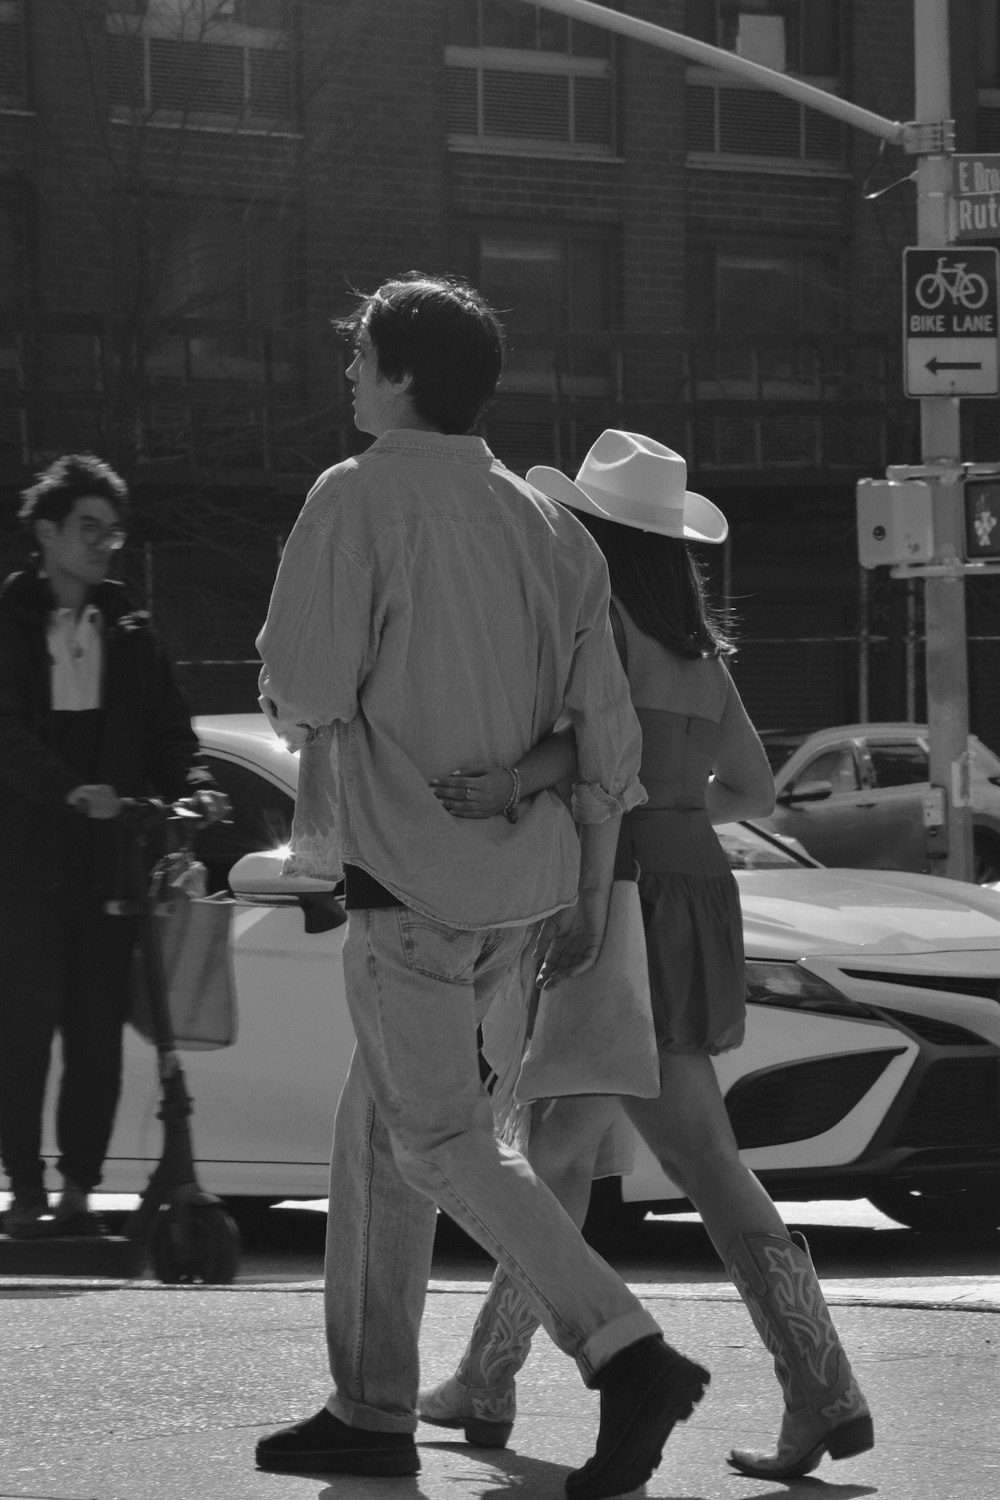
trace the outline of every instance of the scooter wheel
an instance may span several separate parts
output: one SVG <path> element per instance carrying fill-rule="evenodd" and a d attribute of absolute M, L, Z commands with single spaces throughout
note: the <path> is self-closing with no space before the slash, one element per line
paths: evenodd
<path fill-rule="evenodd" d="M 150 1242 L 150 1257 L 156 1277 L 165 1284 L 193 1284 L 197 1283 L 228 1284 L 234 1280 L 241 1249 L 240 1235 L 236 1223 L 219 1204 L 192 1204 L 187 1210 L 187 1226 L 183 1221 L 179 1210 L 168 1207 L 162 1209 Z"/>

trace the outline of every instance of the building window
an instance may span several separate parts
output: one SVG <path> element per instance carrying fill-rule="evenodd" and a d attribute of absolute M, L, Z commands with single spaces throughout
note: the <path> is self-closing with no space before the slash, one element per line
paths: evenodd
<path fill-rule="evenodd" d="M 20 322 L 24 260 L 24 222 L 20 206 L 11 203 L 5 192 L 0 201 L 0 347 L 11 343 Z"/>
<path fill-rule="evenodd" d="M 1000 89 L 1000 8 L 997 0 L 978 0 L 978 45 L 977 49 L 978 71 L 978 84 L 980 89 L 995 90 Z"/>
<path fill-rule="evenodd" d="M 688 299 L 692 332 L 708 332 L 735 336 L 771 334 L 776 328 L 793 340 L 805 334 L 833 334 L 839 330 L 842 303 L 840 257 L 817 249 L 789 247 L 787 243 L 745 242 L 733 246 L 716 244 L 693 248 L 688 258 Z"/>
<path fill-rule="evenodd" d="M 690 385 L 695 399 L 774 401 L 803 399 L 818 400 L 834 396 L 824 373 L 829 362 L 821 344 L 839 331 L 839 259 L 816 252 L 753 244 L 736 247 L 707 246 L 688 255 L 688 299 L 690 331 L 697 336 L 692 349 Z"/>
<path fill-rule="evenodd" d="M 265 121 L 286 120 L 296 111 L 291 36 L 293 0 L 108 0 L 109 95 L 113 107 L 148 112 L 156 111 L 230 120 L 234 117 Z"/>
<path fill-rule="evenodd" d="M 856 468 L 884 463 L 885 439 L 886 350 L 880 336 L 848 340 L 843 337 L 843 268 L 838 253 L 780 240 L 694 244 L 688 257 L 687 284 L 690 338 L 685 395 L 692 424 L 692 446 L 699 467 L 756 470 L 771 468 Z"/>
<path fill-rule="evenodd" d="M 975 146 L 981 151 L 994 152 L 1000 150 L 1000 3 L 996 0 L 978 0 L 978 91 Z"/>
<path fill-rule="evenodd" d="M 447 115 L 449 143 L 455 147 L 609 155 L 614 147 L 613 37 L 610 32 L 516 0 L 448 0 L 446 16 Z"/>
<path fill-rule="evenodd" d="M 844 159 L 844 127 L 837 120 L 793 101 L 758 89 L 741 88 L 714 78 L 710 81 L 689 68 L 686 95 L 687 147 L 691 159 L 708 156 L 753 158 L 754 165 L 786 161 L 821 167 L 840 166 Z"/>
<path fill-rule="evenodd" d="M 25 105 L 27 92 L 26 79 L 24 21 L 22 0 L 0 0 L 0 107 L 16 108 Z"/>
<path fill-rule="evenodd" d="M 816 167 L 840 166 L 845 158 L 845 128 L 830 116 L 764 90 L 745 87 L 708 67 L 687 68 L 687 108 L 688 152 L 695 157 L 755 158 L 755 163 L 795 162 Z M 834 93 L 842 71 L 841 0 L 713 0 L 688 0 L 684 23 L 688 34 L 777 70 L 798 75 Z"/>
<path fill-rule="evenodd" d="M 15 196 L 4 193 L 0 196 L 0 460 L 17 462 L 25 459 L 23 391 L 23 370 L 21 356 L 21 341 L 26 275 L 26 223 L 25 204 Z"/>
<path fill-rule="evenodd" d="M 813 78 L 837 79 L 841 72 L 841 29 L 840 0 L 687 0 L 685 11 L 685 30 L 688 35 L 778 70 Z"/>
<path fill-rule="evenodd" d="M 478 285 L 503 318 L 510 346 L 502 389 L 509 393 L 538 393 L 575 396 L 605 396 L 611 390 L 614 366 L 612 334 L 615 326 L 614 244 L 608 235 L 511 225 L 456 228 L 451 235 L 452 267 Z"/>
<path fill-rule="evenodd" d="M 143 359 L 147 373 L 154 378 L 228 380 L 270 383 L 290 378 L 287 347 L 291 317 L 293 233 L 288 217 L 263 205 L 156 198 L 136 221 L 136 244 L 142 247 L 134 267 L 136 288 L 144 286 L 154 308 Z"/>

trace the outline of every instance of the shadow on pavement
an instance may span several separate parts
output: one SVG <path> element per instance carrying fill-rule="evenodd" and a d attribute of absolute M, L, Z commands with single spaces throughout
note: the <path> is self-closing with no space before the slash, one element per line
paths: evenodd
<path fill-rule="evenodd" d="M 780 1487 L 771 1491 L 754 1493 L 753 1500 L 795 1500 L 797 1496 L 803 1500 L 811 1496 L 815 1500 L 855 1500 L 878 1493 L 878 1486 L 833 1483 L 809 1476 L 800 1479 L 783 1482 Z"/>
<path fill-rule="evenodd" d="M 419 1449 L 431 1449 L 456 1458 L 467 1456 L 476 1462 L 481 1471 L 477 1476 L 475 1493 L 478 1500 L 490 1500 L 516 1492 L 536 1500 L 565 1500 L 565 1481 L 570 1467 L 519 1453 L 512 1449 L 490 1450 L 469 1447 L 462 1442 L 419 1442 Z M 490 1469 L 497 1471 L 496 1486 L 491 1485 Z M 697 1497 L 678 1497 L 678 1500 L 697 1500 Z M 328 1500 L 336 1500 L 332 1493 Z"/>

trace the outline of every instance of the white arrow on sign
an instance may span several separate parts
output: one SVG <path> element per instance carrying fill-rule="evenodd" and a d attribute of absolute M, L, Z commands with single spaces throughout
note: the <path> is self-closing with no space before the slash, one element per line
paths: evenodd
<path fill-rule="evenodd" d="M 909 396 L 987 396 L 996 394 L 1000 390 L 998 360 L 998 343 L 996 339 L 947 339 L 932 337 L 928 338 L 907 338 L 906 343 L 906 391 Z"/>

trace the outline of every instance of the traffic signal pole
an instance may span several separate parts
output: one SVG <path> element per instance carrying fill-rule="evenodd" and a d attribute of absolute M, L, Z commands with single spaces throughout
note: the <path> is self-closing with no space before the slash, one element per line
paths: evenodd
<path fill-rule="evenodd" d="M 923 576 L 925 595 L 927 695 L 932 793 L 925 806 L 926 845 L 932 871 L 956 878 L 972 879 L 973 861 L 969 794 L 967 646 L 963 557 L 963 497 L 958 398 L 948 396 L 921 397 L 921 465 L 890 468 L 890 476 L 925 476 L 932 486 L 935 558 L 931 569 L 912 570 L 912 576 Z M 951 187 L 949 152 L 953 149 L 950 110 L 948 0 L 914 0 L 915 121 L 903 123 L 890 120 L 797 79 L 722 49 L 588 0 L 524 0 L 528 3 L 675 53 L 797 101 L 898 146 L 917 157 L 917 237 L 919 247 L 942 247 L 951 244 L 948 209 Z"/>
<path fill-rule="evenodd" d="M 683 56 L 692 61 L 738 77 L 748 83 L 786 96 L 836 118 L 847 124 L 911 149 L 906 143 L 912 126 L 890 120 L 797 78 L 744 58 L 726 50 L 619 11 L 613 11 L 593 0 L 523 0 L 529 5 L 565 14 L 580 21 Z"/>
<path fill-rule="evenodd" d="M 963 539 L 963 497 L 959 401 L 957 397 L 935 396 L 920 399 L 921 459 L 932 481 L 932 504 L 936 562 L 943 570 L 924 577 L 926 680 L 932 794 L 925 809 L 925 840 L 932 872 L 960 879 L 972 879 L 974 871 L 969 779 L 968 657 Z M 948 120 L 950 113 L 950 76 L 948 0 L 914 0 L 916 122 L 930 125 Z M 949 204 L 952 172 L 947 154 L 921 154 L 917 166 L 917 241 L 922 248 L 950 245 Z"/>

